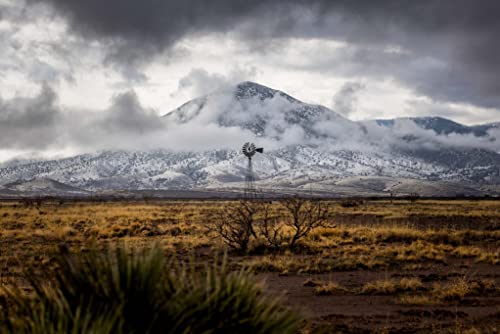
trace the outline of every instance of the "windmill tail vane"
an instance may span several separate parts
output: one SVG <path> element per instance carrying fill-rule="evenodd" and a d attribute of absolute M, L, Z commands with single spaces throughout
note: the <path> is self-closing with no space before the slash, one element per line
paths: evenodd
<path fill-rule="evenodd" d="M 262 148 L 257 148 L 255 144 L 248 142 L 244 144 L 242 148 L 242 151 L 245 156 L 250 159 L 254 156 L 256 152 L 261 153 L 263 153 L 264 149 Z"/>

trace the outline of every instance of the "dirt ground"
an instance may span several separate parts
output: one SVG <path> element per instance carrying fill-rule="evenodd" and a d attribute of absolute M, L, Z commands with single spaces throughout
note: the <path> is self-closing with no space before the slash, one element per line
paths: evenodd
<path fill-rule="evenodd" d="M 478 279 L 494 279 L 498 285 L 500 281 L 500 270 L 487 265 L 476 265 L 465 261 L 445 266 L 434 266 L 427 270 L 415 271 L 402 273 L 398 270 L 376 271 L 357 270 L 315 275 L 302 274 L 298 275 L 261 274 L 259 278 L 265 281 L 268 291 L 282 296 L 286 303 L 300 312 L 313 323 L 312 327 L 328 333 L 370 333 L 374 332 L 399 333 L 461 332 L 473 328 L 482 333 L 496 333 L 500 328 L 500 297 L 498 293 L 489 295 L 469 297 L 455 303 L 436 305 L 402 305 L 393 295 L 364 295 L 351 292 L 337 292 L 331 295 L 323 296 L 315 295 L 313 288 L 305 282 L 312 281 L 336 281 L 348 288 L 355 289 L 370 281 L 392 279 L 404 277 L 419 277 L 427 288 L 437 281 L 449 282 L 455 279 L 468 276 Z"/>
<path fill-rule="evenodd" d="M 25 267 L 46 268 L 51 266 L 58 244 L 65 243 L 75 252 L 86 251 L 90 244 L 99 247 L 123 242 L 140 248 L 160 243 L 167 253 L 186 259 L 193 256 L 199 263 L 212 262 L 215 255 L 227 252 L 229 265 L 236 270 L 246 268 L 255 274 L 258 281 L 264 282 L 264 289 L 300 313 L 305 319 L 304 332 L 341 333 L 499 333 L 500 327 L 500 201 L 452 200 L 330 201 L 330 216 L 327 226 L 313 230 L 295 249 L 273 252 L 256 240 L 245 255 L 232 252 L 208 227 L 218 217 L 216 213 L 224 207 L 237 205 L 236 201 L 146 201 L 124 202 L 73 202 L 53 201 L 0 202 L 0 285 L 5 286 L 20 280 Z"/>

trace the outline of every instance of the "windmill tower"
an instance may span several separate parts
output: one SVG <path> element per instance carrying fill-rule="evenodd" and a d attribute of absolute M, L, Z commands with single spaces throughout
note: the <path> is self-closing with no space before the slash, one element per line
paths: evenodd
<path fill-rule="evenodd" d="M 254 198 L 256 194 L 255 193 L 255 189 L 254 182 L 255 178 L 253 172 L 252 162 L 252 158 L 256 152 L 263 153 L 264 149 L 262 148 L 258 148 L 252 143 L 247 142 L 243 145 L 242 150 L 243 154 L 247 157 L 248 161 L 247 170 L 245 176 L 245 183 L 244 198 Z"/>

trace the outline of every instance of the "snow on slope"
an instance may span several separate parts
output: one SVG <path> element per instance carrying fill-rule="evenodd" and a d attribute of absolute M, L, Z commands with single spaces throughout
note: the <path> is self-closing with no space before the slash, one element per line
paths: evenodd
<path fill-rule="evenodd" d="M 440 118 L 353 122 L 323 106 L 304 103 L 282 92 L 255 83 L 244 82 L 230 90 L 216 92 L 188 102 L 164 117 L 171 127 L 177 124 L 189 125 L 192 121 L 201 124 L 215 124 L 219 127 L 236 127 L 252 132 L 256 139 L 268 144 L 263 155 L 256 155 L 253 162 L 256 179 L 260 186 L 268 188 L 283 188 L 306 189 L 315 185 L 323 190 L 334 189 L 364 189 L 372 193 L 384 193 L 392 184 L 384 178 L 412 180 L 404 182 L 404 191 L 426 182 L 449 181 L 463 184 L 464 190 L 472 184 L 479 186 L 500 184 L 500 154 L 483 147 L 474 147 L 469 137 L 465 137 L 468 146 L 449 146 L 448 142 L 456 136 L 468 135 L 477 136 L 488 144 L 494 140 L 489 131 L 496 128 L 494 124 L 474 129 Z M 164 150 L 140 151 L 107 151 L 48 161 L 21 161 L 0 166 L 0 185 L 19 183 L 18 189 L 12 186 L 11 191 L 63 191 L 60 184 L 52 184 L 46 180 L 54 180 L 78 189 L 94 190 L 127 189 L 131 190 L 152 189 L 187 189 L 240 187 L 243 183 L 247 162 L 239 151 L 219 150 L 175 152 Z M 361 177 L 362 182 L 341 182 Z M 37 179 L 44 180 L 40 186 L 35 185 Z"/>
<path fill-rule="evenodd" d="M 62 183 L 48 178 L 37 178 L 32 180 L 22 181 L 18 181 L 14 182 L 4 185 L 5 189 L 15 192 L 20 193 L 35 195 L 76 195 L 85 195 L 89 193 L 84 190 L 71 186 Z"/>

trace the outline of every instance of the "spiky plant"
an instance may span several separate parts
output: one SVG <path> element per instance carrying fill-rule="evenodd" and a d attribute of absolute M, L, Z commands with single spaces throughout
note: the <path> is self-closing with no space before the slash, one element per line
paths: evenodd
<path fill-rule="evenodd" d="M 103 251 L 93 249 L 88 253 L 74 254 L 64 247 L 57 261 L 57 269 L 25 276 L 33 294 L 25 294 L 17 285 L 7 289 L 3 301 L 2 332 L 7 333 L 153 333 L 290 333 L 296 332 L 299 321 L 297 316 L 274 300 L 264 296 L 247 271 L 229 272 L 224 264 L 220 266 L 207 267 L 202 270 L 195 270 L 193 265 L 182 265 L 171 259 L 166 259 L 159 247 L 141 251 L 120 247 L 116 247 Z"/>

